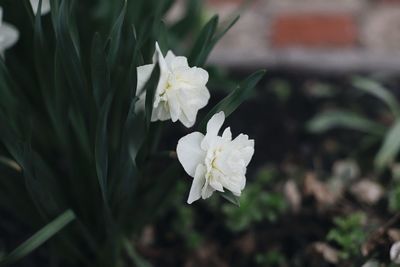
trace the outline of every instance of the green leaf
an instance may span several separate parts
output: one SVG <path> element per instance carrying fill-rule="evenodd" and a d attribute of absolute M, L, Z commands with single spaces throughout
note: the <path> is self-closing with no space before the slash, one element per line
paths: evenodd
<path fill-rule="evenodd" d="M 195 66 L 203 66 L 212 50 L 215 46 L 220 40 L 236 23 L 239 20 L 240 16 L 236 16 L 227 26 L 226 28 L 221 31 L 217 34 L 216 33 L 217 28 L 218 24 L 218 16 L 214 16 L 206 25 L 203 29 L 193 48 L 189 57 L 189 62 Z"/>
<path fill-rule="evenodd" d="M 366 133 L 379 136 L 383 136 L 387 130 L 385 126 L 352 112 L 346 111 L 328 111 L 320 114 L 316 116 L 308 122 L 306 126 L 309 131 L 315 133 L 321 133 L 337 128 L 343 128 L 347 129 L 360 131 Z"/>
<path fill-rule="evenodd" d="M 376 82 L 365 78 L 357 77 L 353 79 L 353 85 L 357 88 L 379 99 L 385 103 L 389 108 L 394 115 L 398 118 L 400 117 L 400 106 L 395 96 L 388 90 Z"/>
<path fill-rule="evenodd" d="M 201 9 L 202 5 L 201 0 L 187 0 L 189 1 L 185 1 L 185 16 L 177 22 L 170 28 L 172 32 L 176 34 L 178 38 L 182 38 L 187 34 L 188 34 L 196 28 L 198 22 L 199 24 L 201 20 Z"/>
<path fill-rule="evenodd" d="M 76 218 L 75 214 L 70 210 L 68 210 L 62 214 L 44 227 L 23 243 L 14 250 L 11 253 L 0 260 L 0 265 L 4 265 L 8 264 L 13 263 L 28 255 L 47 241 L 59 232 Z"/>
<path fill-rule="evenodd" d="M 124 4 L 116 21 L 113 27 L 109 36 L 109 44 L 108 61 L 112 70 L 115 66 L 117 61 L 118 56 L 118 52 L 120 48 L 122 28 L 124 23 L 126 13 L 127 5 L 127 0 L 124 0 Z"/>
<path fill-rule="evenodd" d="M 218 193 L 224 198 L 233 204 L 239 207 L 240 207 L 240 198 L 234 195 L 230 191 L 227 191 L 223 192 Z"/>
<path fill-rule="evenodd" d="M 147 261 L 140 256 L 136 251 L 134 247 L 129 240 L 124 240 L 124 244 L 127 254 L 134 264 L 138 267 L 151 267 L 152 265 Z"/>
<path fill-rule="evenodd" d="M 265 74 L 266 70 L 261 70 L 256 72 L 251 75 L 245 80 L 233 91 L 225 98 L 212 108 L 212 110 L 207 114 L 199 125 L 199 129 L 203 132 L 206 128 L 206 125 L 211 117 L 215 114 L 221 111 L 224 111 L 226 118 L 239 107 L 241 103 L 248 99 L 252 91 L 257 84 L 262 78 Z"/>
<path fill-rule="evenodd" d="M 60 62 L 62 66 L 75 102 L 79 109 L 88 115 L 87 108 L 88 110 L 88 94 L 85 77 L 81 61 L 77 47 L 73 42 L 71 28 L 69 21 L 69 15 L 68 4 L 71 1 L 62 0 L 59 12 L 59 16 L 57 19 L 56 30 L 57 48 Z"/>
<path fill-rule="evenodd" d="M 210 45 L 207 52 L 207 57 L 209 53 L 210 54 L 211 51 L 214 47 L 222 38 L 238 21 L 240 19 L 240 15 L 238 15 L 228 24 L 226 28 L 214 36 Z"/>
<path fill-rule="evenodd" d="M 96 33 L 93 39 L 92 46 L 91 64 L 92 66 L 91 71 L 92 77 L 93 91 L 93 95 L 95 99 L 97 107 L 100 108 L 103 104 L 110 89 L 110 73 L 103 45 L 101 39 L 100 34 Z"/>
<path fill-rule="evenodd" d="M 201 67 L 205 62 L 207 58 L 209 50 L 210 50 L 209 47 L 212 42 L 212 39 L 216 31 L 219 19 L 218 16 L 213 16 L 210 20 L 204 27 L 194 45 L 188 58 L 189 64 L 193 66 L 199 66 Z"/>
<path fill-rule="evenodd" d="M 110 93 L 107 98 L 101 110 L 97 125 L 96 137 L 95 146 L 95 155 L 96 167 L 97 175 L 104 202 L 107 202 L 108 197 L 107 196 L 107 188 L 108 166 L 108 141 L 107 124 L 109 112 L 111 106 L 112 100 L 112 94 Z"/>
<path fill-rule="evenodd" d="M 397 120 L 393 127 L 387 132 L 385 139 L 384 137 L 384 139 L 383 144 L 375 158 L 375 165 L 377 169 L 381 169 L 385 167 L 389 164 L 393 162 L 398 154 L 400 149 L 400 120 Z"/>
<path fill-rule="evenodd" d="M 153 109 L 154 100 L 156 92 L 160 77 L 160 66 L 157 58 L 157 63 L 152 72 L 151 76 L 149 80 L 145 85 L 144 88 L 145 93 L 146 92 L 145 106 L 146 122 L 147 128 L 149 127 L 151 120 Z"/>

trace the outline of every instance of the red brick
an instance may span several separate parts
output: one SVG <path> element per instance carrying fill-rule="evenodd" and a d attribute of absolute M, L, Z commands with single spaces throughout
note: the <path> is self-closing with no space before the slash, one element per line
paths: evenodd
<path fill-rule="evenodd" d="M 207 4 L 213 6 L 217 6 L 227 4 L 239 4 L 243 3 L 244 0 L 206 0 Z"/>
<path fill-rule="evenodd" d="M 357 45 L 358 35 L 357 25 L 354 18 L 349 14 L 319 14 L 310 13 L 308 14 L 282 14 L 276 18 L 272 26 L 272 31 L 271 42 L 274 47 L 292 47 L 294 46 L 318 48 L 334 48 L 351 47 Z"/>
<path fill-rule="evenodd" d="M 383 4 L 400 4 L 400 0 L 379 0 L 378 2 L 382 3 Z"/>

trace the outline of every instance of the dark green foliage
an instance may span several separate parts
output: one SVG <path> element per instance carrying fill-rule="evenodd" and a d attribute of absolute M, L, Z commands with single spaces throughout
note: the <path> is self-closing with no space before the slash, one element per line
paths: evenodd
<path fill-rule="evenodd" d="M 143 226 L 153 220 L 160 210 L 166 206 L 182 171 L 176 159 L 152 160 L 162 133 L 161 123 L 150 123 L 153 100 L 160 73 L 158 66 L 154 68 L 151 78 L 145 87 L 147 97 L 145 111 L 139 112 L 136 108 L 137 67 L 151 62 L 155 44 L 158 40 L 163 49 L 179 48 L 183 40 L 194 34 L 193 29 L 199 28 L 199 1 L 188 1 L 187 14 L 174 25 L 165 25 L 161 20 L 174 1 L 136 0 L 123 1 L 93 0 L 79 1 L 51 0 L 52 10 L 51 15 L 41 16 L 40 9 L 36 16 L 30 7 L 29 0 L 0 0 L 0 5 L 4 10 L 5 20 L 13 24 L 20 30 L 21 38 L 16 46 L 6 52 L 5 59 L 0 59 L 0 158 L 0 207 L 9 210 L 30 229 L 39 229 L 67 210 L 71 210 L 74 220 L 69 227 L 57 235 L 51 247 L 62 266 L 124 266 L 123 257 L 125 252 L 134 259 L 139 259 L 128 245 Z M 224 30 L 216 34 L 218 21 L 216 16 L 206 25 L 189 54 L 192 64 L 203 66 L 212 48 L 237 19 Z M 224 102 L 211 111 L 225 110 L 229 114 L 242 102 L 261 77 L 261 72 L 248 79 Z M 28 253 L 62 229 L 63 223 L 54 228 L 56 219 L 35 236 L 40 238 L 30 246 Z M 26 254 L 24 249 L 23 253 L 11 254 L 13 260 Z"/>
<path fill-rule="evenodd" d="M 363 222 L 365 219 L 364 214 L 360 213 L 356 213 L 345 217 L 339 217 L 335 218 L 334 222 L 336 227 L 330 230 L 327 236 L 327 239 L 336 243 L 340 248 L 340 257 L 344 260 L 354 257 L 359 256 L 361 252 L 360 248 L 366 238 L 366 233 L 363 229 Z"/>
<path fill-rule="evenodd" d="M 266 169 L 261 171 L 253 183 L 249 184 L 240 198 L 240 207 L 236 207 L 227 203 L 222 205 L 222 210 L 226 217 L 226 225 L 233 231 L 241 231 L 246 229 L 255 223 L 258 223 L 264 221 L 275 222 L 283 212 L 285 212 L 287 205 L 285 198 L 281 193 L 275 193 L 266 190 L 266 186 L 271 185 L 277 176 L 273 169 Z"/>
<path fill-rule="evenodd" d="M 391 125 L 387 126 L 379 121 L 375 121 L 362 114 L 341 110 L 326 112 L 316 115 L 307 125 L 308 130 L 315 133 L 322 133 L 337 128 L 348 129 L 362 132 L 367 135 L 361 141 L 369 146 L 379 144 L 381 145 L 375 156 L 374 163 L 376 170 L 381 171 L 390 166 L 397 158 L 400 148 L 400 142 L 398 137 L 400 132 L 400 104 L 394 95 L 387 89 L 382 86 L 378 83 L 368 79 L 358 77 L 353 79 L 353 86 L 363 93 L 374 97 L 387 107 L 389 115 L 392 119 Z"/>

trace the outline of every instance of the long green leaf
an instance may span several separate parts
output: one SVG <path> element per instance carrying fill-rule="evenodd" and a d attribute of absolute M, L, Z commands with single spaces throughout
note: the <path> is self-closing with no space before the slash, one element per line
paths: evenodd
<path fill-rule="evenodd" d="M 156 92 L 160 77 L 160 66 L 157 58 L 157 63 L 153 70 L 150 78 L 149 81 L 145 84 L 144 89 L 146 93 L 145 106 L 145 111 L 147 129 L 149 127 L 151 120 L 153 109 L 154 100 Z"/>
<path fill-rule="evenodd" d="M 59 16 L 57 19 L 56 32 L 57 46 L 59 58 L 64 70 L 65 75 L 73 97 L 78 109 L 83 112 L 83 115 L 88 115 L 88 102 L 89 104 L 88 91 L 86 85 L 85 75 L 77 46 L 74 43 L 72 36 L 71 27 L 69 21 L 70 18 L 69 13 L 69 6 L 70 1 L 62 0 L 59 12 Z"/>
<path fill-rule="evenodd" d="M 188 58 L 189 64 L 193 66 L 202 66 L 206 60 L 208 55 L 209 47 L 212 42 L 212 39 L 216 31 L 219 19 L 218 16 L 213 16 L 210 20 L 204 27 L 201 32 L 194 45 Z"/>
<path fill-rule="evenodd" d="M 400 148 L 400 120 L 398 120 L 394 125 L 387 133 L 382 146 L 379 151 L 375 158 L 375 165 L 377 169 L 382 169 L 394 161 L 399 152 Z"/>
<path fill-rule="evenodd" d="M 121 41 L 121 36 L 123 23 L 124 23 L 127 6 L 127 0 L 124 0 L 124 4 L 116 21 L 113 27 L 109 36 L 109 47 L 110 47 L 108 55 L 108 61 L 111 67 L 111 69 L 114 69 L 117 59 Z"/>
<path fill-rule="evenodd" d="M 256 72 L 251 75 L 245 80 L 233 91 L 225 98 L 221 101 L 207 114 L 199 125 L 200 131 L 204 131 L 207 123 L 212 116 L 220 111 L 224 111 L 226 118 L 239 107 L 241 103 L 248 99 L 252 91 L 257 84 L 262 78 L 265 74 L 266 70 L 261 70 Z"/>
<path fill-rule="evenodd" d="M 233 204 L 239 207 L 240 205 L 240 198 L 234 195 L 229 191 L 224 191 L 226 192 L 221 192 L 220 194 L 223 198 L 227 200 Z"/>
<path fill-rule="evenodd" d="M 321 133 L 337 128 L 343 128 L 347 129 L 360 131 L 366 133 L 379 136 L 383 136 L 386 131 L 386 127 L 369 119 L 352 112 L 346 111 L 330 111 L 319 114 L 309 121 L 306 126 L 309 131 L 315 133 Z"/>
<path fill-rule="evenodd" d="M 76 217 L 72 210 L 68 210 L 62 214 L 40 230 L 10 253 L 10 254 L 6 256 L 0 260 L 0 265 L 3 265 L 13 263 L 28 255 L 47 241 L 59 232 L 76 218 Z"/>
<path fill-rule="evenodd" d="M 150 267 L 152 266 L 149 262 L 144 259 L 138 254 L 133 246 L 129 240 L 124 240 L 124 246 L 128 256 L 137 267 Z"/>
<path fill-rule="evenodd" d="M 109 112 L 111 106 L 112 100 L 112 94 L 109 94 L 101 110 L 99 118 L 97 125 L 97 129 L 95 145 L 95 149 L 96 169 L 100 187 L 102 193 L 103 201 L 107 202 L 108 197 L 107 196 L 107 188 L 108 166 L 108 143 L 107 124 Z"/>
<path fill-rule="evenodd" d="M 379 99 L 385 103 L 389 108 L 396 118 L 400 118 L 400 105 L 395 96 L 387 89 L 378 83 L 369 79 L 358 77 L 357 77 L 353 79 L 353 85 L 357 88 Z"/>
<path fill-rule="evenodd" d="M 95 99 L 98 110 L 102 106 L 110 89 L 110 73 L 104 49 L 104 45 L 102 44 L 100 34 L 96 33 L 93 39 L 92 46 L 91 65 L 91 69 L 93 89 L 93 95 Z"/>

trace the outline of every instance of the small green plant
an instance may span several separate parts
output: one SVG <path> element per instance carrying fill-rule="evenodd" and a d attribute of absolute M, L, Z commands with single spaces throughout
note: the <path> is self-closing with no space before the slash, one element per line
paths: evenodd
<path fill-rule="evenodd" d="M 363 228 L 363 223 L 365 219 L 365 215 L 362 213 L 356 213 L 346 216 L 342 217 L 338 217 L 334 219 L 335 228 L 330 230 L 327 236 L 327 240 L 334 242 L 340 247 L 340 255 L 341 259 L 346 260 L 360 255 L 360 251 L 361 245 L 366 238 L 366 234 Z"/>
<path fill-rule="evenodd" d="M 234 207 L 230 205 L 223 205 L 222 210 L 226 217 L 226 225 L 233 231 L 241 231 L 246 229 L 253 224 L 265 220 L 272 222 L 275 222 L 279 217 L 287 208 L 287 204 L 283 195 L 280 193 L 269 192 L 271 191 L 266 188 L 276 180 L 277 174 L 273 169 L 266 168 L 261 170 L 256 177 L 255 182 L 250 184 L 243 193 L 240 199 L 240 207 Z"/>
<path fill-rule="evenodd" d="M 275 267 L 286 266 L 287 262 L 285 256 L 280 252 L 276 250 L 272 250 L 264 254 L 257 254 L 255 259 L 257 264 L 257 266 L 264 267 Z"/>
<path fill-rule="evenodd" d="M 323 133 L 330 130 L 340 128 L 358 131 L 364 134 L 364 138 L 360 142 L 359 147 L 370 147 L 377 144 L 381 144 L 380 148 L 375 157 L 374 162 L 376 169 L 379 170 L 386 168 L 396 160 L 400 150 L 400 140 L 398 137 L 400 134 L 400 104 L 397 99 L 392 93 L 377 82 L 367 79 L 358 77 L 353 80 L 354 87 L 360 90 L 364 93 L 372 96 L 376 98 L 384 104 L 389 112 L 393 122 L 389 126 L 359 113 L 341 109 L 332 111 L 324 112 L 315 116 L 307 125 L 308 130 L 314 133 Z"/>

